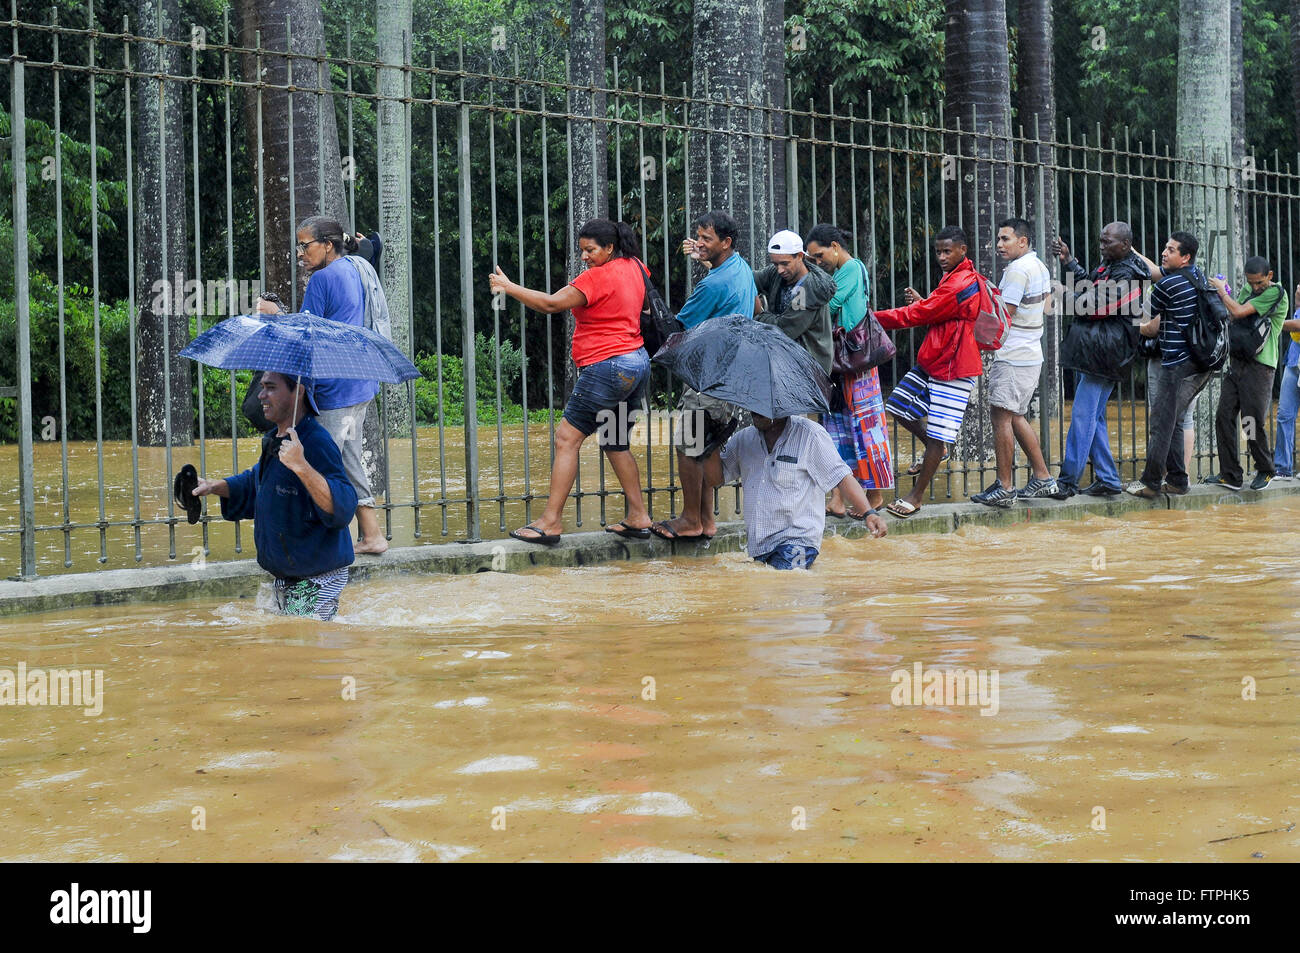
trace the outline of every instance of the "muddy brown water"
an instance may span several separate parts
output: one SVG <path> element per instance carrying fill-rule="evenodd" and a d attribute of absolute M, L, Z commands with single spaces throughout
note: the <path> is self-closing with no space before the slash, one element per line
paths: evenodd
<path fill-rule="evenodd" d="M 104 710 L 96 717 L 68 707 L 0 707 L 0 812 L 9 822 L 0 860 L 1100 860 L 1300 860 L 1300 815 L 1298 706 L 1300 500 L 1190 512 L 1165 511 L 870 541 L 830 538 L 812 573 L 777 573 L 732 552 L 717 557 L 465 577 L 405 577 L 349 587 L 333 624 L 271 616 L 251 601 L 203 601 L 46 614 L 0 621 L 0 667 L 102 669 Z M 894 675 L 916 666 L 998 674 L 997 713 L 983 716 L 979 705 L 893 705 Z"/>
<path fill-rule="evenodd" d="M 65 534 L 62 465 L 59 442 L 39 441 L 34 446 L 34 491 L 36 532 L 39 575 L 139 566 L 188 565 L 202 557 L 209 561 L 254 557 L 251 523 L 243 523 L 237 536 L 234 524 L 223 521 L 215 497 L 207 500 L 211 523 L 187 525 L 182 508 L 169 506 L 173 475 L 187 462 L 218 478 L 234 471 L 235 456 L 229 439 L 208 441 L 205 461 L 197 446 L 172 448 L 170 470 L 163 448 L 140 448 L 134 462 L 130 442 L 107 442 L 104 447 L 103 480 L 105 520 L 129 524 L 137 512 L 145 520 L 177 519 L 177 525 L 147 524 L 139 529 L 139 559 L 135 529 L 128 525 L 107 526 L 101 555 L 99 496 L 101 482 L 94 443 L 70 442 L 67 514 L 71 523 L 88 525 Z M 410 440 L 390 439 L 391 499 L 396 505 L 412 501 L 416 484 L 422 504 L 418 532 L 413 508 L 394 508 L 388 525 L 394 547 L 466 539 L 466 514 L 465 493 L 464 434 L 462 428 L 421 427 L 413 466 Z M 533 423 L 525 435 L 523 425 L 502 425 L 499 445 L 496 425 L 479 425 L 480 537 L 497 539 L 541 514 L 549 484 L 551 443 L 548 425 Z M 622 518 L 624 508 L 617 480 L 602 460 L 593 439 L 582 450 L 579 489 L 588 495 L 567 505 L 565 519 L 567 531 L 593 530 Z M 633 444 L 644 486 L 666 487 L 676 481 L 666 420 L 636 432 Z M 955 458 L 941 468 L 931 489 L 934 499 L 962 499 L 993 481 L 993 460 L 969 463 L 972 472 L 964 480 Z M 1136 439 L 1146 434 L 1143 408 L 1111 401 L 1111 443 L 1117 457 L 1133 458 Z M 13 577 L 19 570 L 17 505 L 0 516 L 0 537 L 0 577 Z M 17 447 L 0 445 L 0 498 L 18 500 Z M 656 519 L 676 514 L 681 493 L 661 490 L 647 498 Z M 891 435 L 895 467 L 901 471 L 914 460 L 913 439 L 904 432 Z M 721 520 L 739 519 L 739 492 L 724 488 L 718 497 Z M 245 469 L 256 463 L 260 442 L 252 438 L 238 441 L 238 468 Z M 1054 461 L 1061 459 L 1058 433 L 1047 455 Z M 1123 465 L 1122 477 L 1137 478 L 1134 464 Z M 1198 434 L 1198 444 L 1207 449 L 1213 435 Z M 903 475 L 899 486 L 909 489 L 913 478 Z M 1023 464 L 1017 474 L 1018 483 L 1026 479 Z M 520 499 L 530 492 L 536 499 L 527 503 Z"/>

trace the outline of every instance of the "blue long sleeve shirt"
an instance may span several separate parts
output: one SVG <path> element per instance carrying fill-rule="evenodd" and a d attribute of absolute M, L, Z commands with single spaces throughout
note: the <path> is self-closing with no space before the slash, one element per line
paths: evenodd
<path fill-rule="evenodd" d="M 343 468 L 339 450 L 330 434 L 310 415 L 301 420 L 296 429 L 307 462 L 327 481 L 333 503 L 332 514 L 318 506 L 299 477 L 279 460 L 277 452 L 267 452 L 276 431 L 264 436 L 262 459 L 250 469 L 226 479 L 230 496 L 221 500 L 221 513 L 226 520 L 254 519 L 254 536 L 258 564 L 278 578 L 306 578 L 353 564 L 354 554 L 348 527 L 356 511 L 357 495 Z"/>

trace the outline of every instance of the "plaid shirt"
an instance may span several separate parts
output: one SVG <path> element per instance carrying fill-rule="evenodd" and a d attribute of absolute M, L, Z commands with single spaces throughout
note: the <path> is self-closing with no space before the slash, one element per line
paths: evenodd
<path fill-rule="evenodd" d="M 724 479 L 730 481 L 740 477 L 743 494 L 743 511 L 747 529 L 747 552 L 754 558 L 766 555 L 784 543 L 800 544 L 815 551 L 820 549 L 825 526 L 825 494 L 850 473 L 825 429 L 805 417 L 792 416 L 769 454 L 764 436 L 752 426 L 739 431 L 728 441 L 721 454 Z"/>

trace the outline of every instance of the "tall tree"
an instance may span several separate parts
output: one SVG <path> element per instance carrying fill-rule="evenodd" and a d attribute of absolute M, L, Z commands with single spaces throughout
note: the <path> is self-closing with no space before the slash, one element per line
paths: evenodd
<path fill-rule="evenodd" d="M 252 164 L 265 253 L 263 284 L 294 304 L 301 303 L 306 276 L 298 273 L 294 244 L 297 222 L 312 215 L 323 215 L 342 223 L 347 231 L 359 230 L 348 214 L 333 96 L 310 91 L 316 88 L 331 89 L 330 68 L 318 58 L 324 50 L 323 17 L 319 0 L 239 0 L 239 34 L 241 46 L 262 52 L 241 54 L 243 77 L 258 77 L 273 88 L 246 91 L 243 101 L 248 155 Z M 387 468 L 378 413 L 367 413 L 363 426 L 363 455 L 372 491 L 378 496 L 387 488 Z M 358 175 L 356 157 L 349 156 L 348 168 Z M 290 82 L 301 91 L 286 92 Z"/>
<path fill-rule="evenodd" d="M 1232 127 L 1231 146 L 1232 219 L 1234 232 L 1243 255 L 1251 245 L 1247 230 L 1246 203 L 1244 191 L 1244 168 L 1246 160 L 1245 101 L 1245 87 L 1243 33 L 1243 0 L 1230 0 L 1231 96 L 1231 123 Z M 1236 271 L 1240 272 L 1245 257 L 1236 257 L 1235 262 Z"/>
<path fill-rule="evenodd" d="M 572 90 L 570 103 L 572 115 L 599 117 L 599 121 L 572 120 L 570 126 L 570 203 L 575 230 L 591 218 L 609 218 L 608 147 L 608 128 L 606 124 L 605 15 L 604 0 L 571 0 L 568 55 Z M 576 275 L 582 268 L 576 236 L 571 234 L 567 238 L 570 255 L 570 275 Z M 572 314 L 567 312 L 565 323 L 566 354 L 570 353 L 574 322 Z M 576 378 L 576 368 L 570 356 L 566 362 L 566 392 L 570 391 Z M 621 210 L 616 210 L 616 218 L 621 217 Z"/>
<path fill-rule="evenodd" d="M 764 50 L 764 0 L 696 0 L 693 18 L 693 77 L 691 126 L 711 131 L 691 133 L 688 143 L 690 166 L 689 189 L 693 214 L 712 208 L 728 211 L 738 222 L 737 250 L 753 264 L 757 248 L 765 248 L 768 195 L 766 167 L 766 143 L 759 137 L 761 109 L 748 108 L 765 104 L 764 57 L 754 52 Z"/>
<path fill-rule="evenodd" d="M 1053 168 L 1055 164 L 1056 118 L 1053 65 L 1054 47 L 1054 26 L 1051 0 L 1019 0 L 1018 11 L 1019 125 L 1027 139 L 1024 157 L 1029 163 L 1024 202 L 1027 218 L 1036 226 L 1035 247 L 1045 261 L 1050 262 L 1049 242 L 1059 233 L 1057 179 Z M 1060 389 L 1059 314 L 1045 312 L 1043 339 L 1045 378 L 1041 394 L 1041 410 L 1049 420 L 1057 417 Z"/>
<path fill-rule="evenodd" d="M 157 446 L 166 444 L 169 427 L 172 444 L 189 444 L 193 435 L 192 364 L 178 355 L 188 342 L 189 324 L 182 293 L 186 266 L 186 235 L 185 162 L 182 87 L 176 82 L 140 78 L 135 84 L 136 284 L 138 318 L 137 359 L 137 438 L 142 445 Z M 179 40 L 183 34 L 178 0 L 137 0 L 135 8 L 139 33 Z M 184 72 L 179 46 L 140 43 L 134 68 L 141 73 L 178 75 Z"/>
<path fill-rule="evenodd" d="M 946 86 L 945 123 L 950 130 L 948 152 L 958 157 L 955 201 L 950 206 L 961 211 L 961 223 L 970 240 L 969 253 L 979 270 L 990 276 L 1001 272 L 993 241 L 996 221 L 1014 211 L 1013 168 L 1010 162 L 1010 104 L 1008 36 L 1005 0 L 945 0 L 947 14 L 945 36 L 945 68 Z M 981 377 L 979 399 L 973 400 L 953 449 L 960 459 L 981 461 L 992 457 L 992 434 L 984 383 Z"/>
<path fill-rule="evenodd" d="M 240 43 L 249 50 L 261 46 L 261 82 L 281 88 L 246 91 L 244 107 L 248 152 L 256 176 L 260 157 L 262 176 L 255 182 L 264 219 L 262 230 L 265 246 L 265 285 L 291 301 L 301 301 L 304 276 L 298 275 L 293 245 L 297 222 L 311 215 L 326 215 L 355 230 L 347 214 L 336 120 L 332 96 L 306 91 L 317 87 L 330 88 L 329 67 L 316 60 L 323 48 L 323 24 L 319 0 L 240 0 Z M 244 77 L 258 77 L 258 54 L 245 53 L 241 63 Z M 291 77 L 293 86 L 308 88 L 291 94 L 284 89 Z"/>
<path fill-rule="evenodd" d="M 1290 12 L 1291 87 L 1294 118 L 1295 148 L 1300 152 L 1300 0 L 1290 0 L 1289 8 Z"/>
<path fill-rule="evenodd" d="M 411 140 L 408 113 L 402 99 L 409 95 L 408 74 L 401 68 L 409 62 L 412 21 L 412 0 L 378 0 L 376 7 L 376 37 L 378 62 L 387 65 L 378 69 L 377 139 L 379 170 L 378 185 L 379 231 L 386 240 L 382 266 L 385 293 L 390 312 L 393 341 L 405 353 L 412 354 L 412 325 L 410 233 L 411 200 L 409 179 Z M 410 411 L 406 385 L 385 388 L 385 409 L 390 428 L 397 434 L 409 435 Z"/>
<path fill-rule="evenodd" d="M 1183 182 L 1178 191 L 1178 228 L 1192 232 L 1201 242 L 1197 263 L 1212 274 L 1217 269 L 1227 274 L 1234 265 L 1238 269 L 1243 261 L 1240 230 L 1234 227 L 1231 198 L 1222 170 L 1232 162 L 1233 113 L 1232 100 L 1231 0 L 1182 0 L 1179 7 L 1179 25 L 1176 153 L 1182 163 L 1177 175 Z M 1216 376 L 1196 400 L 1194 422 L 1202 440 L 1213 433 L 1213 412 L 1217 402 L 1219 382 Z"/>
<path fill-rule="evenodd" d="M 772 138 L 763 142 L 762 146 L 765 158 L 770 154 L 771 205 L 766 229 L 769 233 L 789 226 L 786 174 L 786 119 L 784 111 L 786 92 L 785 47 L 785 0 L 765 0 L 763 27 L 763 78 L 765 94 L 772 109 L 761 127 L 765 133 L 769 125 Z"/>

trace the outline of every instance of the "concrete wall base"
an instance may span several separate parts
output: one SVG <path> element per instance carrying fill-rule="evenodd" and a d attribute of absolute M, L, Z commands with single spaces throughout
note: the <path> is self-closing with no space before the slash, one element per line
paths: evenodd
<path fill-rule="evenodd" d="M 744 549 L 745 534 L 742 522 L 722 523 L 711 543 L 627 540 L 602 531 L 567 534 L 557 546 L 545 547 L 509 539 L 470 543 L 447 543 L 392 549 L 381 557 L 359 556 L 353 567 L 353 581 L 407 574 L 463 574 L 492 571 L 519 572 L 546 566 L 568 567 L 590 565 L 619 560 L 644 560 L 680 556 L 701 557 Z M 0 616 L 95 606 L 197 599 L 252 597 L 270 577 L 254 560 L 209 563 L 201 570 L 186 566 L 126 569 L 51 576 L 29 581 L 0 581 Z M 1223 504 L 1257 503 L 1300 495 L 1300 483 L 1286 482 L 1261 491 L 1228 491 L 1197 485 L 1185 496 L 1163 496 L 1149 502 L 1126 494 L 1111 498 L 1075 497 L 1067 501 L 1046 500 L 1024 501 L 1009 509 L 996 509 L 969 502 L 926 504 L 920 513 L 904 521 L 886 515 L 891 535 L 952 532 L 964 525 L 1000 526 L 1047 520 L 1080 519 L 1092 516 L 1122 517 L 1129 512 L 1154 509 L 1200 509 Z M 828 519 L 826 534 L 856 538 L 866 533 L 863 524 L 853 521 Z"/>

